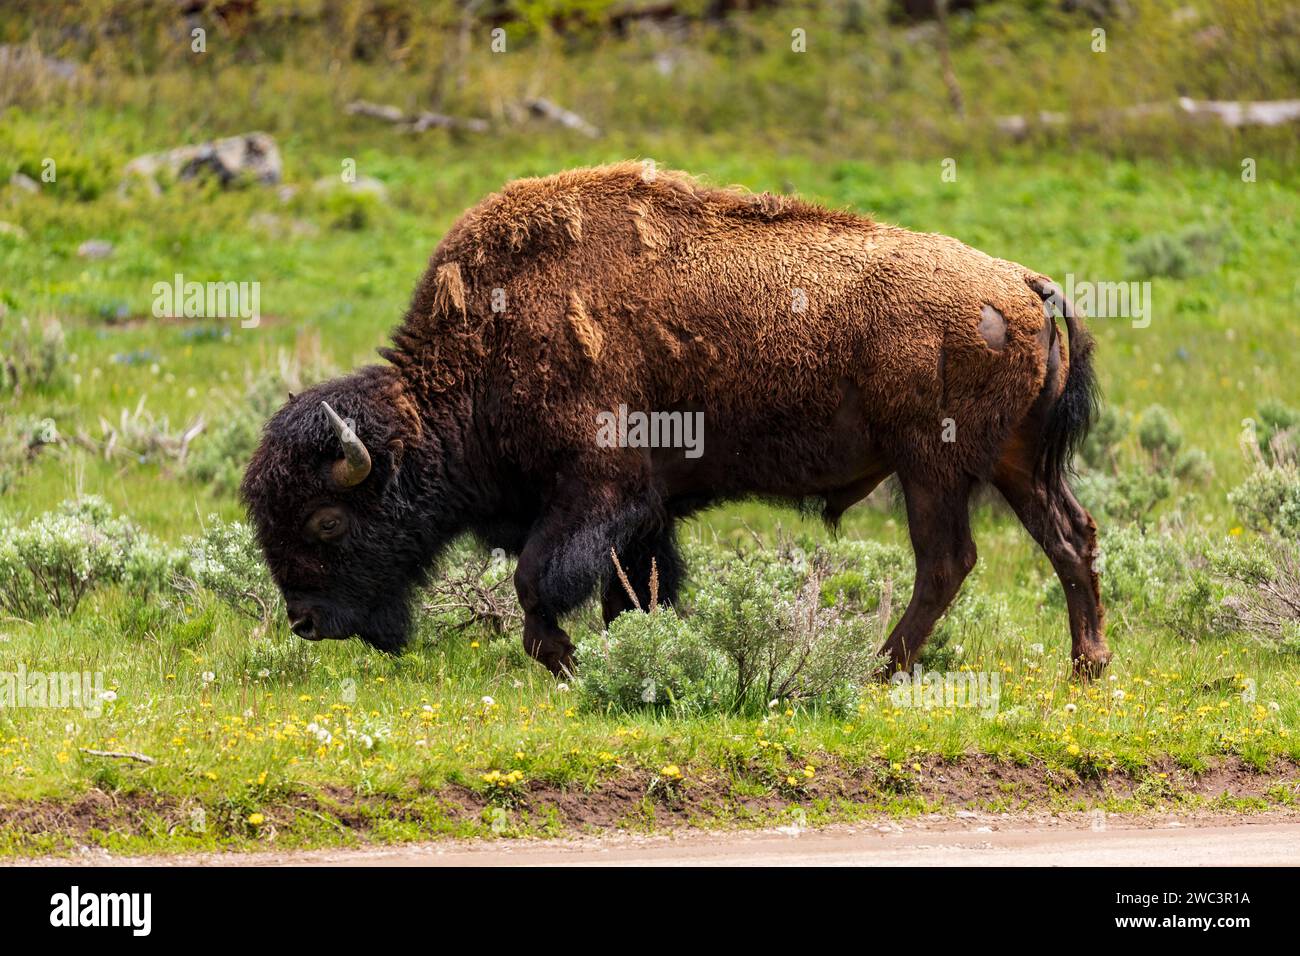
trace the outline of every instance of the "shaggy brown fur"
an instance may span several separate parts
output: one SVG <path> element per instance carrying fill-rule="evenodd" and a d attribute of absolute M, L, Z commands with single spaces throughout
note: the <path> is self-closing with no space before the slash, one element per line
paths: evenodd
<path fill-rule="evenodd" d="M 1067 588 L 1076 661 L 1090 673 L 1106 663 L 1092 521 L 1073 499 L 1061 475 L 1064 458 L 1086 429 L 1092 410 L 1087 334 L 1048 280 L 1015 263 L 989 257 L 946 236 L 916 233 L 794 199 L 709 188 L 684 175 L 626 163 L 513 182 L 466 213 L 439 245 L 385 356 L 391 364 L 322 389 L 320 396 L 357 423 L 365 444 L 400 442 L 400 469 L 378 454 L 379 475 L 419 465 L 424 477 L 395 491 L 439 530 L 404 550 L 395 578 L 418 578 L 445 536 L 464 529 L 521 555 L 516 582 L 526 615 L 525 644 L 554 670 L 568 660 L 569 642 L 556 620 L 602 583 L 607 618 L 631 605 L 611 577 L 610 546 L 617 548 L 636 587 L 645 587 L 654 557 L 671 600 L 679 577 L 672 521 L 714 501 L 750 495 L 792 500 L 821 499 L 831 522 L 893 472 L 902 482 L 919 571 L 911 603 L 885 647 L 896 667 L 908 666 L 976 559 L 966 518 L 968 493 L 979 481 L 994 481 L 1047 552 Z M 596 416 L 622 406 L 635 410 L 704 412 L 704 454 L 691 460 L 679 450 L 599 447 Z M 244 488 L 274 568 L 300 564 L 268 498 L 290 495 L 301 513 L 303 492 L 264 480 L 262 471 L 293 472 L 296 466 L 266 446 L 296 432 L 311 408 L 273 423 Z M 322 493 L 331 504 L 355 502 L 353 524 L 366 523 L 380 479 L 372 476 L 356 491 Z M 1044 300 L 1062 308 L 1079 368 L 1071 371 Z"/>

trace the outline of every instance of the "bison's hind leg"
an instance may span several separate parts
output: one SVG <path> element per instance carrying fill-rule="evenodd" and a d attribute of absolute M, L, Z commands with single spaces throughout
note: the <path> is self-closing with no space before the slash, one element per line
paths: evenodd
<path fill-rule="evenodd" d="M 900 474 L 906 506 L 909 533 L 915 554 L 916 576 L 910 603 L 881 650 L 889 660 L 888 672 L 906 669 L 916 660 L 937 621 L 950 605 L 976 561 L 976 548 L 970 533 L 968 503 L 973 484 L 967 477 L 941 483 Z"/>
<path fill-rule="evenodd" d="M 1032 442 L 1013 440 L 1008 446 L 994 471 L 993 481 L 1031 535 L 1049 558 L 1065 592 L 1072 640 L 1071 654 L 1076 674 L 1085 679 L 1098 676 L 1112 657 L 1103 630 L 1104 610 L 1101 601 L 1099 576 L 1094 565 L 1099 553 L 1094 520 L 1074 496 L 1063 475 L 1046 477 L 1035 467 L 1036 453 Z"/>

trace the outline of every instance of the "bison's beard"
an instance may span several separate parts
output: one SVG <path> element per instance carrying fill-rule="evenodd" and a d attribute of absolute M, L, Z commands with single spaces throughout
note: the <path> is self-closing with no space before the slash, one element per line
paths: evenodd
<path fill-rule="evenodd" d="M 412 628 L 412 618 L 409 598 L 404 595 L 372 610 L 364 627 L 358 629 L 358 634 L 363 641 L 380 650 L 390 653 L 398 653 L 409 641 Z"/>
<path fill-rule="evenodd" d="M 351 613 L 336 604 L 318 606 L 319 634 L 326 639 L 345 639 L 355 635 L 372 647 L 390 653 L 397 653 L 408 643 L 412 628 L 412 617 L 409 592 L 382 596 L 375 604 L 359 613 Z"/>

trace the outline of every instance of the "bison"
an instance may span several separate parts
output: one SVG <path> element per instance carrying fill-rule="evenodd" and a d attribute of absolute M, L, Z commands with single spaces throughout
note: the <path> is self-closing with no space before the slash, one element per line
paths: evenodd
<path fill-rule="evenodd" d="M 380 365 L 369 366 L 293 397 L 269 420 L 240 489 L 295 634 L 308 639 L 359 637 L 386 652 L 402 648 L 412 628 L 411 600 L 449 541 L 464 534 L 519 557 L 514 581 L 523 612 L 526 651 L 555 673 L 570 667 L 572 646 L 560 619 L 599 588 L 606 622 L 634 605 L 614 574 L 613 551 L 645 606 L 653 565 L 662 599 L 672 602 L 684 574 L 674 535 L 679 520 L 715 503 L 749 497 L 817 506 L 831 524 L 891 474 L 899 479 L 917 567 L 911 601 L 882 648 L 894 669 L 909 667 L 977 559 L 968 521 L 968 498 L 982 482 L 995 486 L 1048 556 L 1065 589 L 1076 671 L 1093 675 L 1107 664 L 1094 523 L 1066 483 L 1070 456 L 1090 425 L 1096 405 L 1091 337 L 1050 279 L 941 235 L 921 234 L 792 198 L 709 187 L 684 174 L 627 162 L 512 182 L 465 213 L 438 245 Z M 704 442 L 696 451 L 596 439 L 612 413 L 626 409 L 702 416 Z"/>

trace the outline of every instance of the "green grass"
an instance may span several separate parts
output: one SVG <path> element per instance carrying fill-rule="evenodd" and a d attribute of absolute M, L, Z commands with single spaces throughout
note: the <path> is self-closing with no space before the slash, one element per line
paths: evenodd
<path fill-rule="evenodd" d="M 1068 677 L 1065 609 L 1050 596 L 1051 569 L 1006 510 L 984 503 L 974 519 L 981 569 L 964 594 L 1006 604 L 992 625 L 948 636 L 964 648 L 958 665 L 1000 674 L 1003 690 L 997 719 L 969 710 L 895 708 L 879 686 L 847 717 L 782 705 L 768 714 L 679 719 L 661 714 L 592 714 L 522 653 L 516 635 L 495 639 L 483 632 L 437 633 L 427 621 L 409 653 L 391 659 L 352 643 L 302 644 L 279 623 L 264 634 L 211 598 L 175 607 L 111 588 L 91 594 L 73 617 L 0 621 L 0 669 L 102 671 L 116 698 L 97 719 L 60 710 L 0 710 L 0 854 L 64 849 L 73 838 L 127 851 L 411 839 L 432 834 L 550 834 L 577 827 L 562 795 L 619 794 L 606 825 L 651 829 L 668 821 L 734 825 L 784 819 L 797 804 L 812 822 L 876 813 L 913 813 L 945 804 L 921 786 L 941 764 L 986 755 L 1061 782 L 1053 806 L 1075 806 L 1086 783 L 1124 779 L 1127 786 L 1084 796 L 1095 804 L 1124 810 L 1195 803 L 1183 775 L 1225 760 L 1285 774 L 1300 760 L 1300 682 L 1295 655 L 1248 636 L 1185 635 L 1170 627 L 1160 600 L 1134 593 L 1108 608 L 1114 660 L 1108 679 L 1084 686 Z M 5 334 L 23 317 L 60 320 L 72 355 L 65 384 L 3 399 L 4 427 L 23 416 L 52 417 L 64 438 L 91 437 L 141 399 L 176 430 L 201 417 L 212 424 L 244 395 L 247 379 L 291 356 L 323 357 L 341 370 L 375 358 L 439 236 L 465 207 L 511 178 L 637 155 L 756 190 L 794 187 L 804 196 L 922 230 L 939 231 L 1061 279 L 1135 280 L 1129 254 L 1142 238 L 1203 227 L 1222 245 L 1222 261 L 1183 278 L 1153 279 L 1154 321 L 1145 329 L 1117 319 L 1093 321 L 1105 398 L 1131 415 L 1161 403 L 1215 467 L 1208 484 L 1181 483 L 1151 519 L 1152 534 L 1227 544 L 1241 532 L 1225 496 L 1249 471 L 1238 444 L 1241 425 L 1268 398 L 1300 405 L 1300 353 L 1294 347 L 1300 175 L 1294 165 L 1261 157 L 1259 182 L 1243 183 L 1235 161 L 1120 159 L 1076 148 L 959 155 L 957 182 L 945 182 L 936 156 L 879 162 L 790 136 L 773 149 L 737 148 L 734 135 L 653 131 L 590 142 L 551 132 L 507 134 L 488 143 L 433 136 L 420 140 L 354 119 L 303 122 L 280 117 L 287 181 L 301 188 L 285 203 L 273 189 L 176 185 L 156 199 L 106 190 L 88 202 L 63 189 L 33 196 L 0 187 L 0 219 L 22 227 L 25 240 L 0 233 L 0 296 Z M 140 463 L 68 441 L 37 454 L 0 505 L 18 524 L 81 492 L 100 494 L 144 528 L 172 543 L 199 531 L 207 515 L 240 516 L 233 495 L 213 493 L 173 462 Z M 108 102 L 7 113 L 0 139 L 28 158 L 46 151 L 104 165 L 173 142 L 144 92 L 126 85 Z M 151 286 L 179 272 L 194 280 L 260 281 L 263 324 L 208 337 L 150 315 Z M 334 227 L 332 206 L 310 187 L 349 156 L 391 191 L 360 230 Z M 704 514 L 685 533 L 739 541 L 800 520 L 747 502 Z M 109 795 L 121 816 L 100 808 L 86 827 L 24 826 L 13 809 L 76 806 L 98 791 Z M 840 534 L 907 544 L 897 511 L 876 502 L 849 511 Z M 271 237 L 253 217 L 269 212 L 306 230 L 302 237 Z M 1287 783 L 1229 808 L 1289 805 L 1296 792 Z M 267 68 L 267 89 L 308 98 L 295 74 Z M 89 237 L 114 242 L 110 259 L 85 261 L 75 251 Z M 86 756 L 82 748 L 146 753 L 150 764 Z M 1132 436 L 1120 451 L 1126 463 L 1143 458 Z M 821 540 L 828 532 L 809 521 L 799 532 Z M 193 116 L 179 125 L 186 134 L 206 127 Z M 572 626 L 595 627 L 590 609 Z"/>

